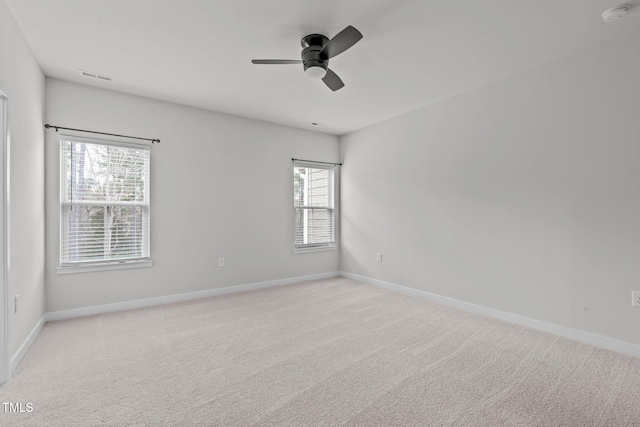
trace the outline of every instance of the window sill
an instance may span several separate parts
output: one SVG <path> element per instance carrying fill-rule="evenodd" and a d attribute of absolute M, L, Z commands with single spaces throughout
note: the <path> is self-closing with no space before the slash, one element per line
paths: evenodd
<path fill-rule="evenodd" d="M 57 267 L 57 275 L 66 274 L 71 274 L 91 272 L 111 270 L 127 269 L 136 268 L 150 267 L 154 264 L 152 260 L 146 260 L 142 261 L 118 262 L 100 264 L 82 265 L 63 267 Z"/>
<path fill-rule="evenodd" d="M 330 251 L 334 251 L 338 248 L 334 245 L 330 245 L 332 246 L 321 246 L 301 248 L 294 248 L 293 254 L 307 253 L 315 252 Z"/>

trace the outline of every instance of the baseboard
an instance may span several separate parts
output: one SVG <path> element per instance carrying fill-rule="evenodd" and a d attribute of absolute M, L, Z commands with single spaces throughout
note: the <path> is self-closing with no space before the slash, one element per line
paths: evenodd
<path fill-rule="evenodd" d="M 17 368 L 32 345 L 46 321 L 44 315 L 35 326 L 30 333 L 16 353 L 13 356 L 10 361 L 9 374 L 10 379 L 16 369 Z"/>
<path fill-rule="evenodd" d="M 45 313 L 45 322 L 53 321 L 93 315 L 111 312 L 127 310 L 177 302 L 185 301 L 255 290 L 298 283 L 308 281 L 325 279 L 339 276 L 338 272 L 325 273 L 274 280 L 226 287 L 206 290 L 137 300 L 66 310 Z"/>
<path fill-rule="evenodd" d="M 487 316 L 529 328 L 538 330 L 569 338 L 618 352 L 640 357 L 640 345 L 627 342 L 566 327 L 495 309 L 411 288 L 363 276 L 341 271 L 339 275 L 347 278 L 381 287 L 390 290 L 413 296 L 424 298 L 475 313 Z"/>

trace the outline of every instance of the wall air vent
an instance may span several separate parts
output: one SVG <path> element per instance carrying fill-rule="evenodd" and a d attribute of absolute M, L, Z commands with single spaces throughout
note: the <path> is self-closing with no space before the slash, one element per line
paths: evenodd
<path fill-rule="evenodd" d="M 108 76 L 88 71 L 82 70 L 78 70 L 82 76 L 103 81 L 109 82 L 113 81 L 113 77 Z"/>

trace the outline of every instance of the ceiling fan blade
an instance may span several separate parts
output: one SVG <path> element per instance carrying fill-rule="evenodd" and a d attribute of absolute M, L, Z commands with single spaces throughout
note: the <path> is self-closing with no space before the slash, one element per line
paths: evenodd
<path fill-rule="evenodd" d="M 303 62 L 300 60 L 285 60 L 267 59 L 263 60 L 256 59 L 252 60 L 253 65 L 254 64 L 300 64 Z"/>
<path fill-rule="evenodd" d="M 343 82 L 337 74 L 330 69 L 327 69 L 326 75 L 322 79 L 325 84 L 333 91 L 336 91 L 340 89 L 345 86 Z"/>
<path fill-rule="evenodd" d="M 357 43 L 363 36 L 357 29 L 352 26 L 348 26 L 326 43 L 321 52 L 321 54 L 326 54 L 328 59 L 334 57 L 345 51 Z"/>

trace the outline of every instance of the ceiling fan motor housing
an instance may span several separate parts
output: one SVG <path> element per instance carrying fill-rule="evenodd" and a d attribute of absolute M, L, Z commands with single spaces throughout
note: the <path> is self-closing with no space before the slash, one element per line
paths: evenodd
<path fill-rule="evenodd" d="M 320 67 L 327 71 L 328 65 L 328 58 L 326 53 L 321 53 L 324 46 L 329 40 L 326 36 L 317 34 L 310 34 L 301 39 L 301 44 L 304 49 L 302 51 L 302 59 L 305 72 L 309 67 Z"/>

